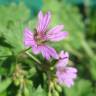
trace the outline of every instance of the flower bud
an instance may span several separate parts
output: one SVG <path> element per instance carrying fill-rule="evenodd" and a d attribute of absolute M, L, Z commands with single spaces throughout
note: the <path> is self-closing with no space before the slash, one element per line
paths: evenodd
<path fill-rule="evenodd" d="M 50 92 L 48 92 L 48 96 L 52 96 L 52 93 Z"/>
<path fill-rule="evenodd" d="M 24 87 L 24 94 L 25 96 L 29 96 L 29 91 L 27 87 Z"/>
<path fill-rule="evenodd" d="M 53 96 L 59 96 L 59 95 L 58 91 L 54 90 L 53 91 Z"/>
<path fill-rule="evenodd" d="M 62 90 L 61 86 L 60 86 L 57 84 L 55 84 L 55 87 L 58 92 L 61 92 Z"/>
<path fill-rule="evenodd" d="M 15 96 L 23 96 L 21 95 L 23 94 L 19 93 Z"/>
<path fill-rule="evenodd" d="M 20 85 L 20 81 L 17 79 L 15 79 L 14 82 L 15 85 L 18 86 Z"/>

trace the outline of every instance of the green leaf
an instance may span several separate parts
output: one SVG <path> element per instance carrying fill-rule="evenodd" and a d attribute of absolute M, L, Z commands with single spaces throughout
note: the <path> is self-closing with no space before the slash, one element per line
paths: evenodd
<path fill-rule="evenodd" d="M 6 69 L 5 69 L 0 66 L 0 75 L 4 75 L 6 73 Z"/>
<path fill-rule="evenodd" d="M 17 5 L 14 3 L 9 6 L 0 6 L 0 13 L 2 13 L 0 16 L 0 22 L 1 20 L 0 25 L 0 36 L 4 36 L 6 42 L 12 46 L 13 48 L 13 50 L 11 50 L 15 53 L 18 52 L 23 49 L 24 49 L 23 38 L 23 33 L 25 25 L 25 21 L 26 23 L 29 17 L 29 11 L 24 4 L 24 3 L 21 2 L 19 5 Z M 5 19 L 2 19 L 3 18 Z"/>
<path fill-rule="evenodd" d="M 3 58 L 5 55 L 5 57 L 8 56 L 12 55 L 12 54 L 9 48 L 0 46 L 0 58 Z"/>
<path fill-rule="evenodd" d="M 7 78 L 7 79 L 0 82 L 0 93 L 1 93 L 6 90 L 11 83 L 12 82 L 11 78 Z"/>
<path fill-rule="evenodd" d="M 7 96 L 7 92 L 5 91 L 1 93 L 0 92 L 0 96 Z"/>
<path fill-rule="evenodd" d="M 46 93 L 41 87 L 40 85 L 36 90 L 35 89 L 32 95 L 33 96 L 46 96 Z"/>

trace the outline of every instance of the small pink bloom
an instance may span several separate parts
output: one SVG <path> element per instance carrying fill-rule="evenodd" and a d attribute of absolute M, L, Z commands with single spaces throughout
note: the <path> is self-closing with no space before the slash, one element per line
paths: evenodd
<path fill-rule="evenodd" d="M 59 54 L 59 60 L 56 66 L 57 71 L 56 72 L 57 80 L 59 84 L 63 84 L 67 86 L 67 87 L 71 87 L 74 83 L 74 79 L 76 79 L 77 75 L 77 69 L 73 67 L 69 67 L 67 66 L 68 62 L 69 56 L 67 52 L 65 54 L 64 51 L 60 51 L 62 52 Z"/>
<path fill-rule="evenodd" d="M 58 25 L 50 30 L 48 30 L 48 26 L 51 20 L 51 13 L 49 12 L 47 12 L 44 16 L 43 13 L 40 11 L 38 15 L 38 22 L 36 27 L 35 32 L 31 32 L 30 29 L 26 28 L 25 27 L 24 34 L 24 42 L 25 46 L 30 47 L 32 47 L 32 50 L 34 54 L 37 54 L 42 53 L 43 56 L 48 60 L 52 57 L 56 59 L 58 59 L 58 55 L 55 50 L 54 48 L 50 47 L 46 44 L 49 40 L 50 41 L 56 42 L 61 40 L 65 38 L 68 34 L 67 32 L 63 32 L 62 30 L 64 29 L 63 25 Z"/>

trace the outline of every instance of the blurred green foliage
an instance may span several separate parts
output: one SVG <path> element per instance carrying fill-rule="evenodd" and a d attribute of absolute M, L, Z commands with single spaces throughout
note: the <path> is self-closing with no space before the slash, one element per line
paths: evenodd
<path fill-rule="evenodd" d="M 42 86 L 47 86 L 43 85 L 43 81 L 42 74 L 36 69 L 34 68 L 35 64 L 31 59 L 26 56 L 26 54 L 22 54 L 22 52 L 17 58 L 17 54 L 23 49 L 24 49 L 23 38 L 23 31 L 25 26 L 29 26 L 32 30 L 35 26 L 37 17 L 31 17 L 30 19 L 30 14 L 32 15 L 31 10 L 36 15 L 39 9 L 43 10 L 43 12 L 48 12 L 46 11 L 50 10 L 52 14 L 52 22 L 50 26 L 51 27 L 57 24 L 61 24 L 63 23 L 65 27 L 65 31 L 68 31 L 69 35 L 67 39 L 58 43 L 52 44 L 58 51 L 58 52 L 62 49 L 66 50 L 67 51 L 71 54 L 70 58 L 71 60 L 69 63 L 77 67 L 78 69 L 78 78 L 76 81 L 75 85 L 71 88 L 69 89 L 64 87 L 62 93 L 61 91 L 61 96 L 95 96 L 96 94 L 96 37 L 95 39 L 96 33 L 96 8 L 89 5 L 91 1 L 92 0 L 85 0 L 85 2 L 81 2 L 83 0 L 77 0 L 79 1 L 84 4 L 85 8 L 86 17 L 83 21 L 83 16 L 79 9 L 78 5 L 71 3 L 77 1 L 75 0 L 48 0 L 39 1 L 35 0 L 39 3 L 34 2 L 32 3 L 31 4 L 31 0 L 29 0 L 30 4 L 31 11 L 25 6 L 24 2 L 20 2 L 20 4 L 18 4 L 12 3 L 6 6 L 1 4 L 0 9 L 0 60 L 0 96 L 47 96 L 46 89 L 43 89 Z M 16 59 L 18 59 L 17 63 Z M 41 7 L 42 4 L 42 9 Z"/>

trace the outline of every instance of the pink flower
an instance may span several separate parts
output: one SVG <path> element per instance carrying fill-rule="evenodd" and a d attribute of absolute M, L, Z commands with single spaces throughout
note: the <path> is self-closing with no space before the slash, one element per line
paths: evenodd
<path fill-rule="evenodd" d="M 64 51 L 60 51 L 62 52 L 59 54 L 59 60 L 56 66 L 57 72 L 56 70 L 57 81 L 59 84 L 63 84 L 67 86 L 67 87 L 71 87 L 74 83 L 74 78 L 75 80 L 77 76 L 76 72 L 77 74 L 77 69 L 73 67 L 69 67 L 67 66 L 68 62 L 69 56 L 67 52 L 65 54 Z"/>
<path fill-rule="evenodd" d="M 26 28 L 25 27 L 24 34 L 24 42 L 25 46 L 30 47 L 32 47 L 32 50 L 34 54 L 37 54 L 42 53 L 43 56 L 48 60 L 52 57 L 56 59 L 58 58 L 57 52 L 56 52 L 54 48 L 51 47 L 46 44 L 48 41 L 52 41 L 55 42 L 59 41 L 65 38 L 68 34 L 69 33 L 65 32 L 62 31 L 64 27 L 63 25 L 58 25 L 50 30 L 48 30 L 48 26 L 51 20 L 51 13 L 49 12 L 47 12 L 44 16 L 43 13 L 40 11 L 38 15 L 38 23 L 36 27 L 35 32 L 31 32 L 30 29 Z"/>

